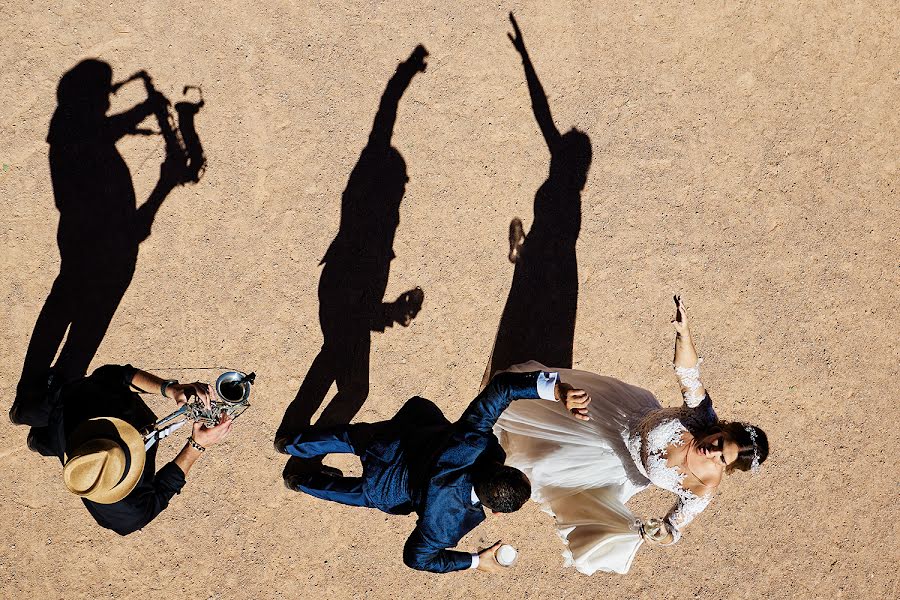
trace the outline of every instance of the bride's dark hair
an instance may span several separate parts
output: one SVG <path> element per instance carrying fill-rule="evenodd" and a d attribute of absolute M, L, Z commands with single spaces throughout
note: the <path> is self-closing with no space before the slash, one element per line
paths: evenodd
<path fill-rule="evenodd" d="M 733 470 L 750 471 L 753 462 L 754 453 L 758 451 L 758 464 L 762 464 L 767 459 L 769 452 L 769 447 L 767 437 L 764 431 L 757 426 L 738 422 L 720 421 L 695 438 L 695 444 L 702 445 L 709 442 L 711 438 L 719 434 L 723 434 L 726 441 L 734 442 L 739 447 L 739 452 L 735 461 L 727 466 L 726 472 L 730 474 Z"/>

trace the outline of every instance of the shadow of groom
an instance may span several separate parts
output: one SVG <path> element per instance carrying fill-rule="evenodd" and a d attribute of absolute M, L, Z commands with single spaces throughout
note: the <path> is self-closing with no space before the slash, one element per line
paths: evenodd
<path fill-rule="evenodd" d="M 369 365 L 372 331 L 382 332 L 395 323 L 407 327 L 421 308 L 425 293 L 417 287 L 406 292 L 393 302 L 383 302 L 391 263 L 395 256 L 392 247 L 399 220 L 399 209 L 408 180 L 406 164 L 401 154 L 391 143 L 400 99 L 416 74 L 425 70 L 427 51 L 420 44 L 405 62 L 400 63 L 383 93 L 368 141 L 351 173 L 342 197 L 340 228 L 320 264 L 324 264 L 318 288 L 320 323 L 324 339 L 322 347 L 309 369 L 295 398 L 288 407 L 275 438 L 304 430 L 323 402 L 333 382 L 337 385 L 337 393 L 323 411 L 316 425 L 325 426 L 349 423 L 361 408 L 369 393 Z M 291 458 L 285 469 L 285 476 L 302 467 L 300 459 Z"/>

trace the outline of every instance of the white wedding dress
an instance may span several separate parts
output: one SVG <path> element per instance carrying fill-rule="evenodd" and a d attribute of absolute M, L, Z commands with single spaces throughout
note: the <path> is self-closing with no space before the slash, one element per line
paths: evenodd
<path fill-rule="evenodd" d="M 681 486 L 684 475 L 675 468 L 666 466 L 665 451 L 670 444 L 683 444 L 681 436 L 685 431 L 699 431 L 716 422 L 717 418 L 707 394 L 699 398 L 699 363 L 694 369 L 676 369 L 685 390 L 685 403 L 680 407 L 664 409 L 650 392 L 612 378 L 577 370 L 555 369 L 532 361 L 509 368 L 513 372 L 557 371 L 562 382 L 589 391 L 592 401 L 588 408 L 591 421 L 575 419 L 562 404 L 540 400 L 517 400 L 502 414 L 495 427 L 495 432 L 507 454 L 507 464 L 517 467 L 528 475 L 532 485 L 532 498 L 555 517 L 559 535 L 566 542 L 565 563 L 588 575 L 600 571 L 626 573 L 643 540 L 639 532 L 640 521 L 624 505 L 635 494 L 654 484 L 677 495 L 676 502 L 663 521 L 677 542 L 680 531 L 708 505 L 712 495 L 697 496 Z"/>

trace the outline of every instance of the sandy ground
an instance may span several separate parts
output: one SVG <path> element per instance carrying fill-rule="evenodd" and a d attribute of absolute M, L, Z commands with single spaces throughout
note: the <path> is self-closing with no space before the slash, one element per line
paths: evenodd
<path fill-rule="evenodd" d="M 226 365 L 258 372 L 253 406 L 236 424 L 230 440 L 206 453 L 169 509 L 142 532 L 124 539 L 99 528 L 61 484 L 59 465 L 25 449 L 26 429 L 0 423 L 0 597 L 9 598 L 274 598 L 776 598 L 895 597 L 897 593 L 897 462 L 898 290 L 898 156 L 900 133 L 900 21 L 894 2 L 796 3 L 538 2 L 254 2 L 34 3 L 12 0 L 0 24 L 0 185 L 2 238 L 0 384 L 4 412 L 12 400 L 31 330 L 58 270 L 57 221 L 45 142 L 60 75 L 88 56 L 109 62 L 117 80 L 145 68 L 165 95 L 178 100 L 183 84 L 202 84 L 206 103 L 196 120 L 210 163 L 201 183 L 176 189 L 164 203 L 138 258 L 136 274 L 91 365 L 128 362 L 187 379 L 183 366 Z M 368 135 L 381 93 L 399 61 L 421 42 L 431 56 L 402 99 L 393 142 L 406 160 L 410 180 L 402 204 L 386 298 L 418 285 L 425 289 L 425 306 L 411 326 L 373 335 L 370 396 L 357 419 L 387 419 L 412 395 L 428 396 L 455 419 L 477 391 L 514 270 L 505 257 L 508 222 L 518 214 L 529 228 L 535 191 L 546 178 L 549 155 L 534 120 L 519 58 L 506 37 L 509 10 L 515 10 L 560 131 L 576 126 L 590 136 L 594 155 L 584 194 L 578 251 L 579 289 L 574 365 L 642 385 L 670 404 L 679 398 L 671 369 L 670 294 L 679 289 L 691 310 L 707 383 L 723 416 L 757 422 L 769 432 L 773 453 L 760 475 L 736 474 L 675 548 L 642 548 L 628 576 L 584 576 L 564 568 L 550 518 L 531 504 L 517 514 L 489 520 L 461 542 L 466 550 L 501 538 L 521 549 L 520 563 L 500 577 L 468 572 L 439 576 L 406 569 L 399 555 L 415 519 L 338 506 L 290 492 L 281 485 L 282 457 L 272 450 L 271 437 L 321 344 L 316 289 L 322 256 L 338 229 L 341 194 Z M 146 198 L 159 172 L 164 143 L 157 137 L 127 137 L 117 145 L 132 172 L 138 200 Z M 670 500 L 662 493 L 641 498 L 633 508 L 648 517 L 663 514 Z M 113 112 L 145 99 L 140 86 L 128 86 L 113 99 Z M 162 446 L 160 465 L 180 448 L 182 434 Z M 149 398 L 158 415 L 171 409 L 158 396 Z"/>

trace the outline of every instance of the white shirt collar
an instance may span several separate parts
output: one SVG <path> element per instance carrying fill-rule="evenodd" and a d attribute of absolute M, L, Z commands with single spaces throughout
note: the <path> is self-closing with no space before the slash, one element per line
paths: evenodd
<path fill-rule="evenodd" d="M 473 505 L 476 505 L 480 503 L 480 501 L 475 491 L 474 486 L 473 487 L 471 493 L 471 500 Z"/>

